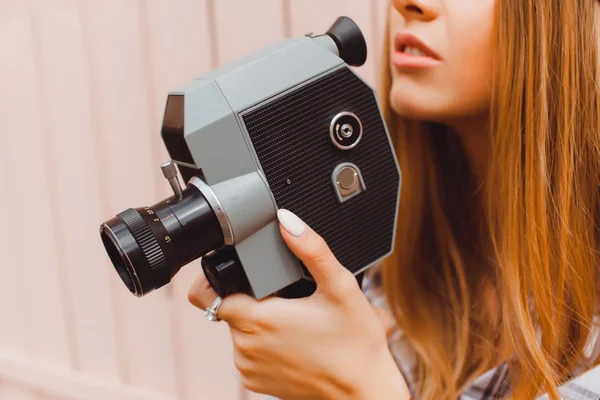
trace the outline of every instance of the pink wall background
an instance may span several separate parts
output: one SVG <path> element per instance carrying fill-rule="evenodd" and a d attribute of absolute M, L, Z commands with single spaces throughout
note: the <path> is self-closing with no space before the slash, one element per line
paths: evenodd
<path fill-rule="evenodd" d="M 370 82 L 375 84 L 386 0 L 0 0 L 0 301 L 0 400 L 151 400 L 200 399 L 248 400 L 260 398 L 242 389 L 233 363 L 227 325 L 204 322 L 202 313 L 187 303 L 187 290 L 197 272 L 199 262 L 183 268 L 171 285 L 142 299 L 134 298 L 124 287 L 109 262 L 99 239 L 98 224 L 126 208 L 151 204 L 171 193 L 158 168 L 167 157 L 158 132 L 168 90 L 216 67 L 285 37 L 324 32 L 339 15 L 349 15 L 360 25 L 369 43 L 368 64 L 355 70 Z"/>

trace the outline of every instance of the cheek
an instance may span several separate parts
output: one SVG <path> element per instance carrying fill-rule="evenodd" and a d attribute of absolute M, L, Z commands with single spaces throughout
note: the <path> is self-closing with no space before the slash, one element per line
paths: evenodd
<path fill-rule="evenodd" d="M 488 41 L 482 41 L 479 43 L 473 42 L 468 46 L 462 48 L 456 55 L 448 66 L 447 73 L 447 90 L 451 93 L 452 99 L 456 104 L 457 111 L 465 114 L 480 113 L 489 109 L 491 96 L 491 90 L 493 77 L 494 59 L 494 54 Z"/>
<path fill-rule="evenodd" d="M 464 112 L 480 112 L 489 108 L 496 51 L 493 44 L 493 9 L 488 3 L 488 8 L 481 10 L 481 15 L 487 15 L 487 19 L 473 14 L 469 20 L 463 21 L 461 26 L 454 26 L 452 30 L 455 34 L 451 39 L 455 49 L 450 56 L 447 66 L 447 72 L 450 78 L 452 90 L 456 98 Z M 486 3 L 482 0 L 481 4 Z"/>

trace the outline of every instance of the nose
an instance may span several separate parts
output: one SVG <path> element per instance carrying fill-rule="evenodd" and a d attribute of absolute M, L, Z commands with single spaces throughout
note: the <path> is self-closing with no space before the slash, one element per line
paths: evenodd
<path fill-rule="evenodd" d="M 440 0 L 393 0 L 393 7 L 407 20 L 414 19 L 412 20 L 430 21 L 438 17 L 440 12 Z"/>

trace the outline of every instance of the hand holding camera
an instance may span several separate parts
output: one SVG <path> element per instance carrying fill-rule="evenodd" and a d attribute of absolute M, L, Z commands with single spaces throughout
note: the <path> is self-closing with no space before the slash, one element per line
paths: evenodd
<path fill-rule="evenodd" d="M 304 264 L 316 281 L 317 289 L 309 298 L 287 299 L 271 296 L 258 301 L 248 295 L 240 293 L 227 296 L 218 308 L 216 316 L 229 324 L 234 345 L 234 362 L 241 374 L 244 386 L 253 392 L 269 394 L 284 399 L 326 399 L 341 398 L 364 399 L 408 399 L 408 391 L 388 349 L 385 328 L 377 314 L 361 291 L 353 274 L 340 264 L 322 237 L 289 211 L 281 209 L 278 214 L 281 236 L 289 248 Z M 189 299 L 196 306 L 205 310 L 218 295 L 210 287 L 204 275 L 200 275 L 189 290 Z"/>

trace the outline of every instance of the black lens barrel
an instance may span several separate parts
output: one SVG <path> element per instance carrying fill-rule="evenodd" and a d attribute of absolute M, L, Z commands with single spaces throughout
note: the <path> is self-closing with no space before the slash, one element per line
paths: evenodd
<path fill-rule="evenodd" d="M 168 283 L 181 267 L 211 251 L 224 246 L 224 238 L 220 224 L 210 205 L 196 186 L 189 185 L 180 196 L 172 196 L 152 206 L 126 210 L 102 224 L 100 230 L 102 241 L 115 268 L 128 289 L 137 296 L 142 296 Z"/>

